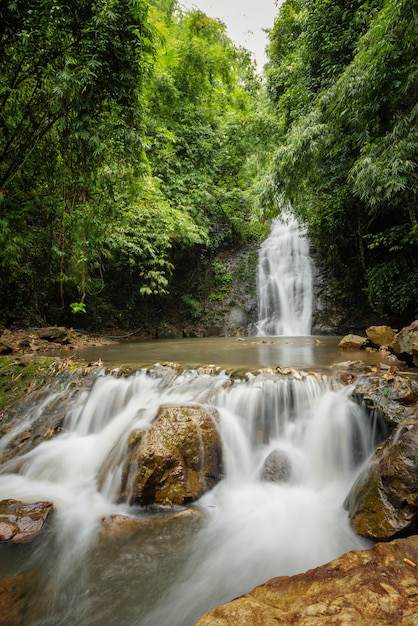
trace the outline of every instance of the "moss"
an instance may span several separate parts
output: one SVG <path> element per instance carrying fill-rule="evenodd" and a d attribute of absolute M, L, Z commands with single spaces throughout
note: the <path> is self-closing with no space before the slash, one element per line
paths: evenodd
<path fill-rule="evenodd" d="M 56 363 L 56 359 L 49 357 L 30 358 L 24 357 L 6 357 L 0 357 L 0 411 L 10 406 L 28 393 L 42 386 L 51 372 L 51 367 Z"/>

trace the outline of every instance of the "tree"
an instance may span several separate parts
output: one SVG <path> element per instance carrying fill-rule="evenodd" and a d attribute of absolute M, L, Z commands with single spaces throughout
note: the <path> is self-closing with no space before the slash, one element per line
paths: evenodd
<path fill-rule="evenodd" d="M 93 270 L 100 262 L 105 218 L 108 214 L 118 212 L 114 194 L 127 203 L 136 192 L 136 186 L 131 184 L 133 174 L 144 161 L 143 113 L 140 96 L 149 71 L 152 54 L 151 33 L 145 0 L 134 0 L 128 3 L 117 0 L 83 1 L 62 3 L 58 0 L 8 2 L 1 10 L 0 50 L 1 54 L 0 185 L 2 199 L 0 229 L 0 263 L 4 270 L 1 290 L 9 307 L 13 307 L 14 294 L 21 294 L 22 301 L 43 316 L 57 299 L 55 294 L 58 283 L 61 307 L 65 306 L 64 295 L 83 300 L 91 286 Z M 118 178 L 118 168 L 127 175 Z"/>
<path fill-rule="evenodd" d="M 417 15 L 413 2 L 386 0 L 378 11 L 380 3 L 358 4 L 349 21 L 343 10 L 346 34 L 340 41 L 349 40 L 350 44 L 331 64 L 320 44 L 318 57 L 303 62 L 307 67 L 304 75 L 316 78 L 311 88 L 318 90 L 310 105 L 289 125 L 283 145 L 277 149 L 273 176 L 276 193 L 284 196 L 306 222 L 320 263 L 324 270 L 335 299 L 346 307 L 359 308 L 358 291 L 363 291 L 369 307 L 380 312 L 407 318 L 417 314 L 417 238 L 415 208 L 417 189 L 417 134 L 416 130 L 417 82 L 417 64 L 416 41 Z M 313 43 L 319 35 L 317 24 L 331 21 L 332 11 L 317 13 L 324 2 L 311 9 L 308 1 L 303 33 L 298 37 Z M 354 46 L 353 36 L 357 31 L 358 39 Z M 277 102 L 280 115 L 281 97 Z"/>

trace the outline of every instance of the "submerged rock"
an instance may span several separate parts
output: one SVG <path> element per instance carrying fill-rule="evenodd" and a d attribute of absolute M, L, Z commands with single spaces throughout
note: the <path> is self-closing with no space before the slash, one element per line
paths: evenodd
<path fill-rule="evenodd" d="M 9 499 L 0 501 L 0 542 L 27 543 L 35 539 L 41 531 L 53 506 L 51 502 L 39 502 L 31 504 L 27 504 L 14 500 Z"/>
<path fill-rule="evenodd" d="M 21 626 L 23 622 L 25 606 L 28 594 L 31 592 L 31 579 L 34 577 L 32 573 L 27 572 L 22 574 L 6 576 L 0 579 L 0 626 Z"/>
<path fill-rule="evenodd" d="M 399 626 L 410 626 L 417 624 L 418 604 L 417 584 L 418 580 L 418 535 L 404 539 L 395 540 L 389 543 L 379 543 L 369 550 L 351 551 L 324 565 L 301 574 L 274 578 L 245 595 L 210 611 L 197 622 L 196 626 L 270 626 L 274 624 L 303 626 L 355 624 L 368 625 L 395 624 Z"/>
<path fill-rule="evenodd" d="M 218 415 L 216 410 L 197 405 L 162 406 L 149 431 L 144 434 L 139 433 L 131 439 L 130 455 L 123 472 L 122 480 L 121 499 L 133 504 L 148 505 L 155 504 L 166 505 L 191 503 L 196 500 L 220 480 L 222 471 L 222 452 L 220 435 L 217 426 Z"/>
<path fill-rule="evenodd" d="M 197 523 L 200 524 L 205 517 L 204 510 L 194 506 L 178 510 L 168 512 L 164 511 L 159 511 L 154 515 L 146 517 L 134 517 L 126 515 L 116 514 L 105 517 L 102 521 L 102 531 L 100 535 L 100 541 L 106 541 L 116 539 L 126 539 L 143 531 L 148 532 L 150 528 L 164 527 L 168 524 L 177 523 L 186 524 L 189 529 L 191 524 Z"/>

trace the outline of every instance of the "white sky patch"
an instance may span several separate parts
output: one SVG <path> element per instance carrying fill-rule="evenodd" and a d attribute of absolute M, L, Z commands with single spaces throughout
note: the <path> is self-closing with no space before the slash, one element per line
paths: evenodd
<path fill-rule="evenodd" d="M 279 7 L 283 0 L 180 0 L 180 4 L 186 9 L 198 8 L 211 17 L 220 19 L 226 24 L 229 37 L 237 44 L 245 47 L 253 53 L 260 72 L 266 62 L 265 48 L 268 42 L 267 34 L 262 30 L 273 27 L 274 20 L 279 11 Z"/>

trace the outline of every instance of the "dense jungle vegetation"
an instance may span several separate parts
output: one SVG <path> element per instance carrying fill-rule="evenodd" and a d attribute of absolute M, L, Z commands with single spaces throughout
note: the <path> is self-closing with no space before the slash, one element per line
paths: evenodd
<path fill-rule="evenodd" d="M 269 221 L 288 202 L 306 224 L 318 264 L 323 272 L 326 297 L 342 309 L 408 319 L 418 316 L 418 228 L 417 223 L 418 11 L 415 0 L 284 0 L 269 35 L 268 63 L 261 77 L 249 52 L 232 44 L 223 23 L 197 10 L 185 11 L 176 0 L 5 0 L 0 7 L 0 295 L 3 317 L 23 316 L 33 323 L 65 324 L 92 328 L 107 325 L 147 328 L 156 317 L 199 321 L 210 273 L 227 289 L 229 280 L 221 259 L 223 253 L 260 241 L 268 233 Z"/>

